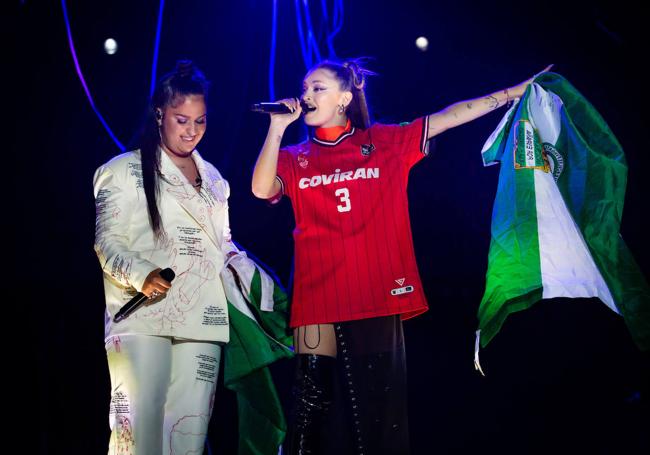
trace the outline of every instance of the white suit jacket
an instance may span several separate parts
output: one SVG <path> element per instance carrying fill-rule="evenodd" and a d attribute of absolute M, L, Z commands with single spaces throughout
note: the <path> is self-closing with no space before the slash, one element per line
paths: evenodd
<path fill-rule="evenodd" d="M 98 168 L 94 177 L 94 192 L 96 203 L 96 222 L 95 249 L 103 271 L 106 302 L 105 335 L 141 334 L 178 337 L 186 339 L 227 342 L 229 337 L 227 304 L 220 275 L 228 251 L 238 251 L 231 241 L 228 216 L 229 185 L 214 166 L 203 160 L 196 150 L 192 155 L 203 181 L 200 195 L 165 153 L 161 151 L 158 204 L 163 234 L 159 240 L 155 239 L 150 224 L 143 185 L 139 150 L 120 155 Z M 112 319 L 116 312 L 141 289 L 145 279 L 153 269 L 171 267 L 176 275 L 169 292 L 164 297 L 148 302 L 119 323 L 114 323 Z"/>

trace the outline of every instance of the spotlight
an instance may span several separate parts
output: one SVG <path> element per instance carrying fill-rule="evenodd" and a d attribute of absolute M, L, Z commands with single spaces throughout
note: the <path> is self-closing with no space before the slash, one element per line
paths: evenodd
<path fill-rule="evenodd" d="M 418 49 L 423 52 L 427 50 L 428 46 L 428 40 L 426 37 L 422 36 L 416 39 L 415 44 Z"/>
<path fill-rule="evenodd" d="M 110 38 L 105 40 L 104 45 L 105 52 L 109 55 L 112 55 L 116 53 L 118 48 L 117 42 L 114 39 Z"/>

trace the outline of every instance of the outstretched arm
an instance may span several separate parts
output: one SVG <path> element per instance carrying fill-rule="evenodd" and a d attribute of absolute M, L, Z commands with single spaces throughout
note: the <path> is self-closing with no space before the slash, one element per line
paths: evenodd
<path fill-rule="evenodd" d="M 428 137 L 429 139 L 451 128 L 467 123 L 488 113 L 506 104 L 516 98 L 520 98 L 524 93 L 527 87 L 534 79 L 537 75 L 515 86 L 498 91 L 482 97 L 455 103 L 438 112 L 429 115 L 429 122 Z M 550 70 L 553 65 L 550 65 L 539 74 Z"/>

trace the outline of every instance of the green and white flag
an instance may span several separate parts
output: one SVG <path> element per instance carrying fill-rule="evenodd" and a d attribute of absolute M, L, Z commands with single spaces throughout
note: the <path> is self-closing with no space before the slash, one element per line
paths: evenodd
<path fill-rule="evenodd" d="M 627 175 L 627 167 L 622 147 L 597 111 L 566 79 L 555 73 L 544 73 L 536 78 L 519 102 L 510 109 L 485 144 L 482 151 L 484 165 L 501 164 L 497 193 L 493 211 L 486 288 L 478 313 L 479 321 L 475 361 L 478 370 L 478 347 L 486 346 L 499 330 L 508 314 L 528 308 L 540 299 L 559 297 L 597 297 L 610 308 L 623 316 L 634 339 L 641 349 L 650 349 L 650 289 L 619 233 Z"/>
<path fill-rule="evenodd" d="M 277 454 L 286 434 L 287 426 L 280 402 L 268 366 L 279 360 L 293 357 L 292 332 L 288 324 L 288 301 L 286 293 L 268 274 L 244 253 L 240 252 L 229 260 L 220 274 L 228 302 L 230 333 L 230 342 L 224 346 L 224 385 L 237 394 L 239 427 L 238 455 L 258 455 Z"/>

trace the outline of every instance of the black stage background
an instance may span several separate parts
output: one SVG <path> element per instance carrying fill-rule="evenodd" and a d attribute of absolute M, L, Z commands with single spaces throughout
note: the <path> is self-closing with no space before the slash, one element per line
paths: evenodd
<path fill-rule="evenodd" d="M 426 315 L 406 323 L 412 444 L 415 454 L 648 453 L 649 359 L 635 348 L 621 318 L 597 301 L 557 299 L 512 316 L 481 357 L 488 377 L 476 374 L 472 362 L 476 313 L 484 286 L 492 205 L 499 167 L 483 168 L 479 151 L 505 111 L 500 111 L 439 136 L 435 153 L 412 171 L 409 189 L 414 240 L 421 274 L 431 309 Z M 7 265 L 11 272 L 4 305 L 20 311 L 6 321 L 5 349 L 17 357 L 7 361 L 5 394 L 17 403 L 5 412 L 11 417 L 10 432 L 28 432 L 18 453 L 105 454 L 108 434 L 109 379 L 103 344 L 103 293 L 100 269 L 93 251 L 94 209 L 91 180 L 95 168 L 119 152 L 92 111 L 73 67 L 60 2 L 25 1 L 15 3 L 3 18 L 3 35 L 9 34 L 9 55 L 3 80 L 11 148 L 6 200 L 17 205 L 5 219 L 6 242 L 15 253 Z M 648 28 L 639 9 L 624 1 L 454 2 L 347 0 L 343 28 L 334 43 L 339 57 L 372 55 L 378 76 L 371 81 L 369 93 L 375 120 L 403 121 L 436 111 L 453 102 L 485 94 L 518 83 L 552 63 L 598 108 L 625 148 L 630 169 L 622 233 L 647 278 L 649 270 L 647 201 L 650 191 L 646 117 L 648 101 L 645 93 L 647 49 L 639 43 Z M 231 226 L 236 240 L 273 268 L 286 285 L 290 278 L 293 222 L 289 202 L 272 209 L 250 193 L 250 173 L 266 132 L 267 119 L 246 110 L 253 101 L 267 100 L 272 0 L 219 1 L 166 1 L 157 74 L 169 70 L 177 58 L 192 58 L 213 81 L 209 128 L 200 150 L 231 182 Z M 97 105 L 122 142 L 130 140 L 145 107 L 149 86 L 158 4 L 154 0 L 98 2 L 71 1 L 67 4 L 79 60 Z M 279 1 L 276 97 L 297 96 L 305 69 L 299 49 L 293 1 Z M 220 388 L 210 434 L 213 453 L 235 453 L 236 409 L 233 394 Z M 273 368 L 283 399 L 287 398 L 292 369 L 290 362 Z M 113 57 L 103 53 L 103 40 L 113 36 L 121 47 Z M 420 34 L 429 37 L 429 51 L 420 53 L 412 43 Z M 301 139 L 306 132 L 295 125 L 286 136 L 287 143 Z M 315 23 L 319 2 L 313 2 Z"/>

